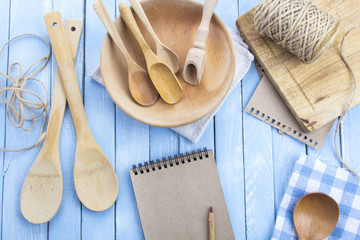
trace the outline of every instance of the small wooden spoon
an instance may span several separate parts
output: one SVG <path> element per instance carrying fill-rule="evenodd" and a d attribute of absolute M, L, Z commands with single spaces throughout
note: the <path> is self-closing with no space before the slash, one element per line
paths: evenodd
<path fill-rule="evenodd" d="M 69 44 L 65 36 L 64 28 L 62 24 L 62 20 L 59 12 L 50 12 L 44 16 L 45 21 L 54 53 L 63 83 L 63 85 L 73 119 L 76 131 L 77 139 L 74 168 L 74 179 L 75 189 L 80 201 L 88 208 L 94 211 L 103 211 L 110 207 L 116 199 L 118 194 L 118 183 L 116 174 L 111 164 L 91 134 L 87 121 L 80 92 L 73 61 L 70 54 Z"/>
<path fill-rule="evenodd" d="M 62 122 L 66 105 L 66 99 L 61 82 L 59 70 L 57 70 L 54 89 L 52 98 L 50 114 L 47 131 L 47 136 L 44 141 L 43 145 L 24 182 L 20 200 L 20 209 L 25 219 L 34 224 L 41 224 L 47 222 L 53 218 L 57 212 L 61 204 L 63 188 L 63 184 L 59 153 L 59 140 Z M 81 34 L 82 24 L 82 20 L 66 20 L 65 25 L 66 36 L 70 43 L 71 53 L 72 58 L 75 59 Z"/>
<path fill-rule="evenodd" d="M 329 196 L 323 193 L 310 193 L 303 196 L 297 203 L 294 209 L 293 218 L 295 227 L 298 234 L 299 240 L 321 240 L 326 238 L 332 233 L 336 226 L 338 221 L 339 215 L 339 207 L 336 201 Z"/>
<path fill-rule="evenodd" d="M 155 103 L 158 98 L 158 93 L 147 73 L 144 69 L 139 66 L 132 58 L 128 52 L 115 27 L 106 9 L 101 0 L 96 0 L 93 6 L 95 11 L 103 23 L 109 34 L 121 52 L 124 58 L 127 63 L 128 69 L 128 79 L 130 92 L 135 101 L 141 105 L 145 106 L 149 106 Z"/>
<path fill-rule="evenodd" d="M 141 5 L 138 0 L 129 0 L 130 3 L 137 15 L 144 25 L 146 29 L 147 29 L 154 40 L 156 45 L 156 53 L 173 71 L 175 73 L 179 71 L 179 59 L 175 52 L 174 52 L 160 41 L 153 29 Z"/>
<path fill-rule="evenodd" d="M 133 16 L 128 6 L 124 3 L 120 3 L 119 6 L 120 15 L 138 42 L 144 54 L 147 66 L 148 72 L 153 83 L 155 87 L 164 101 L 170 104 L 174 104 L 180 100 L 182 96 L 182 87 L 179 82 L 174 73 L 169 66 L 165 63 L 156 55 L 153 52 L 149 47 L 141 33 Z"/>

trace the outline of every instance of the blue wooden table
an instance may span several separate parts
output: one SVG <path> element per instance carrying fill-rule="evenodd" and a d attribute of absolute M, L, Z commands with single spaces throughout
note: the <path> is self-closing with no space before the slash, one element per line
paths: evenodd
<path fill-rule="evenodd" d="M 260 80 L 254 64 L 238 86 L 233 91 L 210 123 L 199 142 L 194 144 L 170 130 L 148 126 L 133 120 L 116 107 L 103 87 L 96 83 L 90 78 L 90 74 L 99 63 L 100 48 L 106 31 L 92 8 L 93 1 L 77 0 L 0 0 L 0 41 L 1 45 L 14 36 L 29 32 L 38 34 L 48 39 L 43 17 L 48 12 L 56 10 L 61 12 L 63 19 L 70 18 L 83 19 L 84 26 L 76 63 L 76 68 L 87 116 L 92 133 L 114 166 L 119 180 L 119 193 L 117 201 L 110 209 L 99 213 L 91 211 L 80 204 L 75 192 L 73 178 L 73 166 L 76 138 L 70 111 L 66 110 L 61 132 L 60 155 L 64 180 L 64 189 L 62 203 L 56 216 L 48 223 L 40 225 L 32 225 L 24 219 L 20 211 L 20 194 L 24 179 L 39 151 L 37 148 L 17 153 L 0 153 L 0 170 L 3 174 L 0 180 L 0 194 L 1 236 L 5 239 L 144 239 L 128 171 L 133 164 L 204 147 L 215 150 L 218 170 L 236 239 L 269 239 L 272 233 L 277 211 L 295 162 L 303 152 L 320 158 L 327 163 L 340 166 L 335 153 L 333 141 L 334 126 L 321 151 L 317 151 L 286 135 L 279 134 L 277 130 L 246 113 L 244 109 Z M 342 122 L 338 139 L 344 160 L 359 172 L 360 164 L 357 160 L 360 153 L 360 123 L 360 108 L 355 108 L 350 111 Z M 28 38 L 11 45 L 0 57 L 0 71 L 6 72 L 8 65 L 18 60 L 26 67 L 38 57 L 46 54 L 47 48 L 38 41 Z M 28 134 L 13 128 L 5 117 L 5 107 L 0 105 L 0 146 L 12 149 L 28 145 L 37 140 L 38 134 Z M 236 18 L 253 7 L 262 0 L 219 0 L 215 11 L 227 26 L 236 29 L 235 23 Z M 43 81 L 51 93 L 54 83 L 56 68 L 54 55 L 51 61 L 38 77 Z M 117 6 L 119 1 L 104 0 L 105 5 L 114 19 L 118 14 Z M 34 131 L 38 133 L 40 129 L 40 124 Z"/>

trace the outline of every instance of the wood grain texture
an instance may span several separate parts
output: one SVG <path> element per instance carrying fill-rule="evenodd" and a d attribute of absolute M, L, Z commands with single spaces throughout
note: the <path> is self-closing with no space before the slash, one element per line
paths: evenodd
<path fill-rule="evenodd" d="M 92 2 L 86 2 L 86 18 L 85 47 L 85 59 L 84 88 L 84 96 L 85 112 L 88 118 L 89 125 L 95 138 L 97 139 L 98 143 L 105 153 L 113 166 L 116 170 L 115 151 L 115 106 L 108 95 L 106 91 L 103 87 L 92 80 L 89 76 L 99 63 L 100 51 L 102 41 L 106 31 L 96 15 L 92 7 Z M 115 239 L 115 205 L 103 212 L 97 213 L 82 207 L 82 237 L 85 239 Z M 115 4 L 111 1 L 103 2 L 109 10 L 115 11 Z M 119 180 L 119 189 L 122 183 Z M 92 39 L 91 41 L 86 39 Z"/>
<path fill-rule="evenodd" d="M 121 184 L 118 199 L 116 203 L 116 239 L 144 239 L 143 232 L 138 211 L 134 193 L 129 173 L 129 169 L 131 169 L 133 164 L 137 164 L 149 160 L 149 153 L 150 149 L 149 138 L 149 127 L 132 119 L 116 107 L 116 171 L 119 177 L 119 181 Z"/>
<path fill-rule="evenodd" d="M 133 164 L 137 164 L 146 161 L 150 160 L 149 156 L 150 146 L 150 127 L 131 118 L 123 112 L 116 106 L 116 170 L 122 187 L 120 189 L 118 199 L 116 203 L 116 239 L 144 239 L 144 236 L 142 228 L 132 185 L 130 178 L 129 171 Z M 117 16 L 119 15 L 118 7 L 117 7 L 120 2 L 125 2 L 129 5 L 128 1 L 116 1 L 114 13 L 116 12 Z"/>
<path fill-rule="evenodd" d="M 239 28 L 249 44 L 254 53 L 288 106 L 303 129 L 309 131 L 316 130 L 334 119 L 342 113 L 346 105 L 352 89 L 353 80 L 347 67 L 341 58 L 338 48 L 345 33 L 354 26 L 360 23 L 357 12 L 359 8 L 356 0 L 339 3 L 339 9 L 340 15 L 347 17 L 342 19 L 340 31 L 333 44 L 319 59 L 309 64 L 304 64 L 296 57 L 267 38 L 260 35 L 255 28 L 253 22 L 253 11 L 250 11 L 238 19 Z M 359 51 L 352 42 L 358 42 L 360 38 L 360 31 L 356 30 L 347 36 L 344 46 L 344 51 L 354 69 L 356 76 L 360 72 L 360 68 L 358 62 Z M 314 1 L 313 3 L 331 14 L 336 17 L 336 4 L 332 1 Z M 360 102 L 360 95 L 357 89 L 351 107 Z"/>
<path fill-rule="evenodd" d="M 248 114 L 244 114 L 243 119 L 244 155 L 246 208 L 246 235 L 248 239 L 270 239 L 275 222 L 274 195 L 274 182 L 273 175 L 274 171 L 273 166 L 274 165 L 273 152 L 272 131 L 271 126 L 260 121 Z M 242 82 L 243 91 L 242 92 L 244 110 L 260 79 L 255 69 L 255 65 L 251 64 L 251 69 L 246 75 Z"/>
<path fill-rule="evenodd" d="M 75 155 L 76 139 L 75 131 L 71 114 L 68 107 L 65 111 L 60 138 L 60 158 L 63 176 L 63 199 L 59 210 L 55 217 L 49 222 L 49 239 L 67 239 L 72 240 L 79 239 L 81 235 L 81 204 L 75 192 L 73 177 L 73 171 Z M 82 1 L 62 0 L 64 1 L 53 1 L 52 10 L 59 10 L 64 20 L 67 19 L 79 19 L 84 20 L 84 2 Z M 83 20 L 83 29 L 79 44 L 77 56 L 75 62 L 75 69 L 79 83 L 81 94 L 83 87 L 83 80 L 84 70 L 83 66 L 84 62 L 84 37 L 85 25 Z M 52 55 L 52 81 L 54 81 L 57 68 L 57 64 L 54 55 Z M 41 27 L 45 28 L 45 23 Z"/>
<path fill-rule="evenodd" d="M 217 166 L 228 210 L 234 233 L 236 239 L 246 239 L 245 216 L 245 196 L 244 173 L 243 144 L 243 133 L 242 126 L 243 112 L 242 110 L 241 83 L 239 83 L 228 96 L 223 105 L 215 116 L 214 126 L 215 138 L 215 143 Z M 238 2 L 233 0 L 222 0 L 218 2 L 215 11 L 228 27 L 235 29 L 235 21 L 238 15 Z M 227 140 L 232 139 L 231 142 Z"/>
<path fill-rule="evenodd" d="M 0 22 L 2 23 L 0 29 L 0 44 L 4 43 L 9 40 L 10 10 L 10 0 L 2 1 L 3 6 L 0 10 Z M 5 109 L 5 105 L 1 104 L 0 105 L 0 147 L 5 148 L 6 117 Z M 8 49 L 5 49 L 0 58 L 0 71 L 7 74 L 8 64 Z M 0 173 L 3 173 L 4 165 L 5 153 L 0 151 Z M 0 200 L 0 214 L 1 220 L 3 215 L 3 208 L 2 210 L 3 202 L 3 194 Z M 3 193 L 3 175 L 0 178 L 0 193 Z M 1 87 L 5 87 L 7 83 L 5 80 L 1 78 L 0 83 Z M 1 223 L 0 230 L 0 236 L 2 236 L 2 230 L 3 228 Z"/>
<path fill-rule="evenodd" d="M 69 109 L 66 109 L 60 140 L 60 156 L 64 181 L 63 201 L 57 214 L 48 225 L 35 226 L 27 222 L 21 215 L 19 205 L 21 187 L 26 175 L 38 153 L 38 148 L 20 153 L 6 154 L 0 153 L 0 161 L 3 154 L 5 160 L 0 166 L 0 171 L 4 173 L 2 215 L 2 239 L 100 239 L 144 239 L 137 207 L 128 171 L 133 164 L 203 147 L 214 148 L 216 154 L 218 170 L 236 239 L 270 239 L 277 209 L 280 202 L 294 163 L 304 150 L 304 145 L 285 135 L 280 135 L 274 129 L 243 111 L 259 81 L 257 73 L 253 65 L 241 83 L 229 97 L 211 122 L 196 145 L 168 129 L 150 127 L 132 119 L 114 105 L 104 88 L 93 82 L 89 76 L 93 69 L 99 64 L 100 50 L 106 31 L 92 8 L 92 2 L 82 0 L 38 1 L 34 0 L 27 2 L 11 0 L 11 18 L 5 14 L 10 11 L 9 0 L 0 0 L 4 4 L 0 11 L 0 29 L 0 43 L 4 43 L 7 36 L 7 28 L 10 20 L 10 36 L 28 32 L 38 33 L 48 39 L 42 15 L 52 10 L 60 10 L 63 18 L 83 18 L 85 25 L 84 34 L 80 41 L 79 53 L 75 65 L 81 93 L 85 92 L 85 111 L 87 116 L 91 116 L 89 123 L 94 135 L 110 160 L 114 161 L 119 182 L 119 195 L 114 207 L 103 213 L 94 213 L 81 206 L 74 189 L 73 170 L 76 140 L 75 131 Z M 341 126 L 341 141 L 338 139 L 345 160 L 357 169 L 358 143 L 358 131 L 359 113 L 355 107 L 347 114 Z M 253 8 L 261 0 L 220 0 L 215 11 L 226 25 L 235 29 L 235 18 Z M 20 41 L 10 48 L 10 61 L 19 60 L 26 65 L 32 62 L 31 54 L 45 55 L 46 47 L 30 39 L 26 41 Z M 7 147 L 16 147 L 16 141 L 24 142 L 35 141 L 37 137 L 27 137 L 22 132 L 13 130 L 3 119 L 0 106 L 0 125 L 6 125 L 6 139 L 4 129 L 0 126 L 0 145 L 6 141 Z M 320 152 L 306 146 L 306 152 L 313 157 L 319 157 L 328 164 L 340 166 L 333 147 L 333 129 Z M 55 78 L 56 63 L 53 57 L 52 63 L 38 77 L 47 83 L 49 89 Z M 119 1 L 104 0 L 105 5 L 114 19 Z M 6 69 L 7 60 L 4 54 L 0 59 L 0 70 Z M 24 55 L 24 48 L 29 54 Z M 35 46 L 29 48 L 30 43 Z"/>
<path fill-rule="evenodd" d="M 137 104 L 131 97 L 128 88 L 126 71 L 121 70 L 125 65 L 125 63 L 119 54 L 118 50 L 114 48 L 108 36 L 106 37 L 102 46 L 101 63 L 108 63 L 106 64 L 101 64 L 101 68 L 105 85 L 110 95 L 116 104 L 125 112 L 133 118 L 153 126 L 164 127 L 173 127 L 190 123 L 195 121 L 204 116 L 217 106 L 224 97 L 231 83 L 233 76 L 233 70 L 235 66 L 232 43 L 230 37 L 223 24 L 217 17 L 213 17 L 210 28 L 207 45 L 207 62 L 205 66 L 204 83 L 196 87 L 190 85 L 184 82 L 178 74 L 184 93 L 182 99 L 176 104 L 170 105 L 159 99 L 154 105 L 145 108 Z M 158 0 L 144 1 L 143 8 L 160 40 L 176 52 L 180 59 L 180 66 L 183 66 L 186 57 L 187 51 L 191 46 L 196 36 L 196 30 L 201 18 L 202 7 L 199 3 L 192 1 L 188 1 L 189 5 L 173 0 L 160 1 L 162 4 L 154 5 Z M 141 66 L 146 67 L 143 55 L 136 41 L 129 30 L 125 27 L 123 21 L 119 18 L 114 22 L 122 38 L 130 53 L 139 64 Z M 154 47 L 150 37 L 143 28 L 142 24 L 138 24 L 150 47 Z M 167 22 L 167 27 L 172 30 L 171 35 L 166 31 L 163 24 Z M 176 36 L 176 41 L 174 41 L 174 36 Z"/>
<path fill-rule="evenodd" d="M 360 174 L 360 163 L 358 160 L 359 151 L 358 149 L 360 145 L 359 137 L 360 133 L 359 121 L 360 119 L 360 106 L 356 106 L 348 112 L 342 121 L 341 126 L 341 149 L 343 159 L 356 173 Z"/>
<path fill-rule="evenodd" d="M 60 206 L 62 200 L 63 186 L 63 181 L 59 153 L 59 141 L 62 123 L 66 105 L 66 99 L 59 71 L 57 71 L 51 101 L 47 131 L 47 135 L 44 141 L 40 151 L 37 157 L 25 179 L 22 189 L 20 201 L 20 206 L 23 216 L 30 222 L 36 224 L 41 224 L 50 221 L 56 214 Z M 68 40 L 72 59 L 75 60 L 82 29 L 82 20 L 66 20 L 64 26 L 66 37 Z"/>
<path fill-rule="evenodd" d="M 3 192 L 3 220 L 2 225 L 3 229 L 2 234 L 2 239 L 47 239 L 47 224 L 35 225 L 29 223 L 22 215 L 20 211 L 20 197 L 22 185 L 26 175 L 39 152 L 40 149 L 34 148 L 25 152 L 13 153 L 5 153 L 3 180 L 4 187 Z M 51 11 L 51 1 L 36 1 L 38 0 L 24 2 L 16 0 L 11 0 L 10 25 L 10 38 L 28 32 L 34 33 L 43 36 L 47 35 L 46 28 L 42 25 L 44 12 Z M 18 62 L 22 63 L 23 69 L 27 69 L 31 64 L 39 58 L 48 54 L 48 50 L 46 45 L 35 38 L 24 38 L 9 47 L 9 63 Z M 27 146 L 36 142 L 39 136 L 41 124 L 38 124 L 33 131 L 34 134 L 27 133 L 20 129 L 14 129 L 10 123 L 6 120 L 6 147 L 10 149 L 16 149 Z M 49 63 L 45 69 L 34 77 L 41 79 L 48 91 L 50 91 L 51 68 Z M 44 99 L 46 99 L 45 94 L 34 84 L 28 84 L 28 89 L 38 93 Z"/>
<path fill-rule="evenodd" d="M 300 141 L 296 141 L 287 134 L 280 134 L 277 129 L 273 128 L 272 131 L 273 151 L 274 165 L 274 182 L 275 204 L 275 212 L 277 213 L 287 187 L 287 183 L 289 182 L 295 163 L 303 153 L 306 153 L 306 145 Z"/>

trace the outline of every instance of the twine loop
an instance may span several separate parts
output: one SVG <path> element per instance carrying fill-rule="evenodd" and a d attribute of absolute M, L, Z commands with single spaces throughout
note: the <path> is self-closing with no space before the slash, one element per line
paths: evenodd
<path fill-rule="evenodd" d="M 44 119 L 41 128 L 39 139 L 35 144 L 21 149 L 11 150 L 0 148 L 1 151 L 16 152 L 26 150 L 35 147 L 39 147 L 42 141 L 45 139 L 46 135 L 44 132 L 45 125 L 48 117 L 48 110 L 49 98 L 47 89 L 42 81 L 33 77 L 35 75 L 45 68 L 50 58 L 51 50 L 49 43 L 41 36 L 34 34 L 22 34 L 11 39 L 5 43 L 0 52 L 0 56 L 1 56 L 5 48 L 9 46 L 12 41 L 25 36 L 31 36 L 42 40 L 48 47 L 48 54 L 40 58 L 36 61 L 22 74 L 22 65 L 17 62 L 11 64 L 8 69 L 8 74 L 0 72 L 0 75 L 3 76 L 6 84 L 6 80 L 8 80 L 8 86 L 3 88 L 0 86 L 0 94 L 2 98 L 0 102 L 1 103 L 6 105 L 6 116 L 13 127 L 22 129 L 28 132 L 32 131 L 35 127 L 39 118 L 44 115 Z M 46 101 L 44 102 L 39 95 L 32 91 L 25 88 L 28 81 L 32 81 L 39 84 L 46 94 Z M 31 127 L 26 127 L 24 122 L 32 122 Z M 35 67 L 41 63 L 43 63 L 37 68 Z M 12 72 L 17 72 L 16 76 Z M 30 114 L 30 117 L 26 116 Z"/>
<path fill-rule="evenodd" d="M 272 39 L 277 43 L 297 56 L 305 63 L 309 63 L 315 60 L 325 51 L 330 47 L 340 29 L 340 21 L 325 11 L 319 8 L 307 0 L 265 0 L 256 7 L 254 15 L 254 23 L 260 34 L 265 35 Z"/>

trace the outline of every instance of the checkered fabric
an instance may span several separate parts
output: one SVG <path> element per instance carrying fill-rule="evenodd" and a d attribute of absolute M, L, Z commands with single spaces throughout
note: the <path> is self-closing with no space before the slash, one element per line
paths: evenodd
<path fill-rule="evenodd" d="M 340 214 L 338 223 L 334 231 L 328 238 L 329 240 L 336 239 L 344 239 L 348 240 L 355 239 L 360 239 L 360 179 L 344 168 L 339 168 L 328 165 L 319 160 L 312 160 L 304 153 L 296 163 L 290 180 L 279 209 L 273 234 L 272 239 L 297 239 L 297 235 L 293 223 L 293 210 L 298 200 L 304 195 L 311 192 L 322 192 L 331 196 L 339 204 L 340 210 Z"/>

